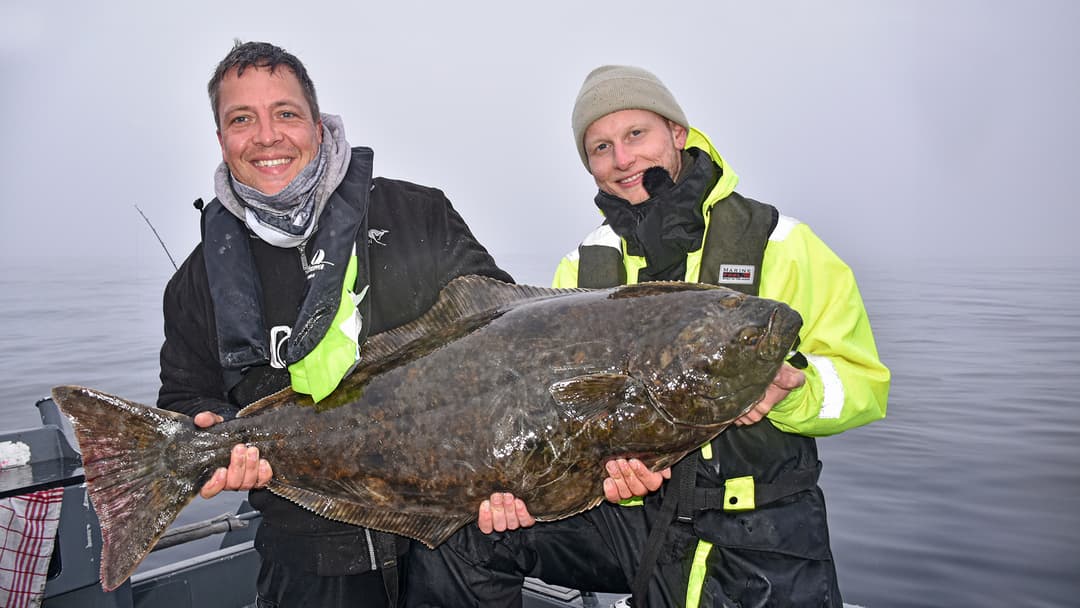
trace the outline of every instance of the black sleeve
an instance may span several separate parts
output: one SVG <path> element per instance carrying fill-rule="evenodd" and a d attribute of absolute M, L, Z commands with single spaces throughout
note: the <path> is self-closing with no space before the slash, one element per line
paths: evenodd
<path fill-rule="evenodd" d="M 166 286 L 163 299 L 164 329 L 165 339 L 160 354 L 160 387 L 157 404 L 160 408 L 179 412 L 192 416 L 203 411 L 212 411 L 228 419 L 233 418 L 239 409 L 227 401 L 222 373 L 218 360 L 216 332 L 201 247 L 200 245 L 187 259 Z"/>
<path fill-rule="evenodd" d="M 435 303 L 441 289 L 454 278 L 464 275 L 478 274 L 513 283 L 511 276 L 498 267 L 490 254 L 475 238 L 462 218 L 440 190 L 398 180 L 376 178 L 369 215 L 369 235 L 374 234 L 369 243 L 372 295 L 372 333 L 384 331 L 416 319 Z"/>
<path fill-rule="evenodd" d="M 506 282 L 514 282 L 510 275 L 497 266 L 493 258 L 486 249 L 478 242 L 465 222 L 449 201 L 445 199 L 443 252 L 440 256 L 440 272 L 443 286 L 455 277 L 472 274 L 483 275 Z"/>

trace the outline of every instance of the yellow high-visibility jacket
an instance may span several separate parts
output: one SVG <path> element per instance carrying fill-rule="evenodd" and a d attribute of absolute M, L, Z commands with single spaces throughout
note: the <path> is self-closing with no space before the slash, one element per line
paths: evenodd
<path fill-rule="evenodd" d="M 808 359 L 805 385 L 793 391 L 770 411 L 768 418 L 780 430 L 807 436 L 828 436 L 885 417 L 891 374 L 879 358 L 866 311 L 852 271 L 807 225 L 782 214 L 765 247 L 758 296 L 785 302 L 802 315 L 804 323 L 800 333 L 799 349 Z M 710 210 L 734 192 L 738 177 L 704 134 L 691 127 L 685 147 L 702 149 L 723 169 L 722 176 L 703 202 L 707 235 Z M 586 237 L 582 244 L 613 246 L 621 250 L 628 283 L 636 283 L 639 270 L 647 265 L 646 258 L 627 254 L 625 241 L 605 224 Z M 577 287 L 579 254 L 576 248 L 561 260 L 553 281 L 553 287 Z M 685 281 L 698 282 L 703 247 L 688 254 Z"/>

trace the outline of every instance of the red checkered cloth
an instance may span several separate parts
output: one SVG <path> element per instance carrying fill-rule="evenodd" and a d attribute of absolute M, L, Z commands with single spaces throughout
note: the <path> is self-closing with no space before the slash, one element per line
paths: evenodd
<path fill-rule="evenodd" d="M 46 578 L 60 516 L 63 488 L 55 488 L 0 500 L 0 606 L 7 608 L 36 608 L 41 605 Z"/>

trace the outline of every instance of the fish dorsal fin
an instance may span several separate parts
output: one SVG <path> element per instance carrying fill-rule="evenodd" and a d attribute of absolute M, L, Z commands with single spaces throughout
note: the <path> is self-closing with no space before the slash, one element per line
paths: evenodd
<path fill-rule="evenodd" d="M 558 406 L 564 419 L 573 420 L 583 420 L 605 415 L 616 410 L 619 406 L 629 400 L 629 393 L 640 390 L 644 393 L 644 388 L 639 381 L 625 374 L 615 373 L 594 373 L 555 382 L 549 387 L 549 391 Z"/>
<path fill-rule="evenodd" d="M 628 285 L 623 285 L 613 289 L 610 298 L 615 299 L 634 298 L 688 291 L 699 291 L 720 290 L 729 291 L 734 295 L 742 295 L 738 292 L 722 286 L 700 283 L 694 283 L 675 281 L 658 281 L 656 282 L 647 282 Z"/>
<path fill-rule="evenodd" d="M 244 407 L 237 413 L 237 417 L 243 417 L 265 413 L 278 408 L 292 405 L 311 406 L 315 403 L 308 394 L 297 393 L 290 388 L 285 388 L 260 399 Z"/>
<path fill-rule="evenodd" d="M 527 301 L 585 290 L 581 289 L 560 289 L 511 284 L 487 277 L 476 275 L 467 275 L 453 279 L 443 288 L 436 303 L 420 317 L 404 325 L 369 337 L 362 347 L 360 367 L 365 367 L 392 355 L 412 342 L 473 317 L 494 318 L 508 307 Z"/>
<path fill-rule="evenodd" d="M 425 313 L 413 321 L 393 329 L 370 336 L 361 347 L 361 358 L 353 375 L 343 383 L 355 388 L 362 385 L 373 375 L 386 368 L 428 351 L 431 345 L 417 344 L 425 338 L 435 338 L 430 342 L 439 343 L 467 333 L 485 324 L 508 307 L 524 302 L 574 292 L 587 291 L 583 289 L 560 289 L 511 284 L 480 275 L 466 275 L 454 279 L 442 290 L 436 303 Z M 237 413 L 238 417 L 260 414 L 288 405 L 312 406 L 316 405 L 309 395 L 297 393 L 290 388 L 286 388 L 250 404 Z M 340 405 L 333 394 L 316 406 L 329 409 Z M 412 352 L 407 352 L 411 344 Z"/>
<path fill-rule="evenodd" d="M 397 512 L 381 510 L 343 499 L 330 497 L 320 493 L 291 485 L 272 479 L 267 487 L 272 492 L 297 504 L 323 517 L 330 519 L 385 532 L 396 533 L 419 541 L 432 548 L 442 543 L 461 527 L 473 519 L 472 515 L 444 516 Z"/>

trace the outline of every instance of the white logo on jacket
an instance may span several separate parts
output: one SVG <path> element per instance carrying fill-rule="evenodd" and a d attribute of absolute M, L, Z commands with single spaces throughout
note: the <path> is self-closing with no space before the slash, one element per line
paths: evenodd
<path fill-rule="evenodd" d="M 752 265 L 728 264 L 721 264 L 718 279 L 718 284 L 753 284 L 755 267 Z"/>
<path fill-rule="evenodd" d="M 368 230 L 368 240 L 381 246 L 385 246 L 388 244 L 382 241 L 382 237 L 389 233 L 389 230 L 373 228 Z"/>
<path fill-rule="evenodd" d="M 300 256 L 301 264 L 303 271 L 309 280 L 313 277 L 316 272 L 322 270 L 327 266 L 333 266 L 333 263 L 325 260 L 325 253 L 323 249 L 317 249 L 310 261 L 307 260 L 303 249 L 303 245 L 298 246 Z"/>

